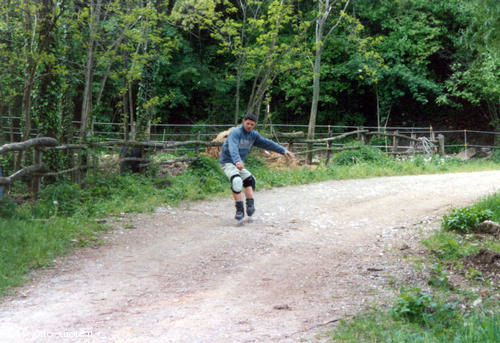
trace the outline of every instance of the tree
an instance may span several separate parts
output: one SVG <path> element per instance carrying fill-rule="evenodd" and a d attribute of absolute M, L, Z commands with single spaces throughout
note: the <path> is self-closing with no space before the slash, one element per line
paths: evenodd
<path fill-rule="evenodd" d="M 179 24 L 191 29 L 197 25 L 202 29 L 210 30 L 211 34 L 221 45 L 221 53 L 231 53 L 235 59 L 232 63 L 236 76 L 231 78 L 235 81 L 235 102 L 234 123 L 239 120 L 241 87 L 247 80 L 251 81 L 251 85 L 247 105 L 247 111 L 253 112 L 259 117 L 264 97 L 270 86 L 279 74 L 296 67 L 298 61 L 293 61 L 290 57 L 299 52 L 298 46 L 311 22 L 299 23 L 296 17 L 296 10 L 291 1 L 281 0 L 243 0 L 234 2 L 209 0 L 201 1 L 184 0 L 176 2 L 177 18 Z M 216 10 L 218 4 L 224 8 Z"/>
<path fill-rule="evenodd" d="M 339 13 L 338 17 L 336 17 L 335 23 L 329 27 L 326 26 L 333 12 L 342 1 L 338 0 L 318 0 L 317 4 L 318 4 L 317 16 L 315 26 L 314 64 L 313 65 L 313 92 L 308 129 L 308 139 L 314 139 L 320 89 L 321 60 L 324 44 L 340 22 L 345 13 L 346 8 L 349 4 L 349 0 L 345 1 L 343 9 Z M 312 152 L 307 155 L 308 164 L 312 162 Z M 323 33 L 327 31 L 326 35 Z"/>
<path fill-rule="evenodd" d="M 438 100 L 442 104 L 451 104 L 460 107 L 460 101 L 466 101 L 478 107 L 494 129 L 500 132 L 500 54 L 500 5 L 497 1 L 487 0 L 475 0 L 469 6 L 469 10 L 472 15 L 471 25 L 463 33 L 459 42 L 462 49 L 458 54 L 457 60 L 452 67 L 453 72 L 446 84 L 447 93 L 443 94 Z M 497 134 L 495 141 L 497 145 L 500 144 L 500 138 Z"/>

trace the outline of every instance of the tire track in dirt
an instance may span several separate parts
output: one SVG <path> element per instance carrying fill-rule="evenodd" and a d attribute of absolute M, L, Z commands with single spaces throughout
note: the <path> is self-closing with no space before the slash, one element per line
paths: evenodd
<path fill-rule="evenodd" d="M 332 321 L 360 311 L 371 302 L 389 299 L 394 293 L 388 282 L 416 277 L 403 255 L 412 253 L 400 250 L 402 244 L 416 246 L 423 227 L 436 227 L 433 221 L 452 207 L 464 206 L 489 193 L 500 189 L 500 171 L 333 181 L 263 191 L 256 194 L 257 217 L 256 222 L 235 228 L 233 202 L 227 198 L 187 203 L 177 208 L 160 208 L 151 214 L 135 214 L 127 217 L 137 229 L 125 231 L 117 221 L 117 229 L 105 235 L 105 244 L 95 249 L 81 249 L 59 261 L 53 268 L 37 272 L 33 281 L 20 288 L 17 295 L 4 299 L 0 305 L 0 342 L 275 342 L 322 341 L 315 335 Z"/>

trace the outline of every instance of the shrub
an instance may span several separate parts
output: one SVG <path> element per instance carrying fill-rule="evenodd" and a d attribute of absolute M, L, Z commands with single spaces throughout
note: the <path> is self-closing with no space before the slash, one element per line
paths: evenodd
<path fill-rule="evenodd" d="M 391 145 L 389 138 L 385 136 L 379 136 L 373 135 L 370 139 L 368 143 L 370 145 L 376 147 L 386 147 Z"/>
<path fill-rule="evenodd" d="M 191 163 L 187 170 L 187 176 L 192 175 L 199 180 L 199 186 L 201 191 L 207 194 L 220 192 L 225 190 L 228 186 L 227 179 L 219 164 L 217 160 L 208 156 L 203 156 Z"/>
<path fill-rule="evenodd" d="M 450 214 L 443 216 L 443 221 L 442 226 L 444 230 L 451 231 L 455 231 L 461 233 L 467 233 L 471 232 L 474 228 L 482 222 L 486 220 L 492 219 L 493 215 L 492 211 L 487 209 L 481 210 L 474 206 L 470 207 L 466 207 L 458 209 L 454 209 Z"/>
<path fill-rule="evenodd" d="M 413 323 L 430 327 L 446 326 L 453 323 L 452 318 L 457 315 L 455 307 L 458 304 L 454 303 L 440 303 L 432 294 L 423 292 L 418 288 L 414 288 L 406 290 L 402 289 L 400 295 L 397 299 L 396 304 L 391 310 L 392 315 L 397 319 L 403 319 Z"/>
<path fill-rule="evenodd" d="M 46 217 L 59 215 L 70 216 L 76 213 L 81 206 L 83 194 L 82 190 L 78 184 L 65 182 L 63 183 L 48 185 L 42 189 L 39 201 L 41 212 L 41 216 Z"/>
<path fill-rule="evenodd" d="M 17 205 L 16 202 L 8 198 L 3 197 L 5 198 L 0 199 L 0 218 L 10 218 L 15 216 L 16 214 Z"/>
<path fill-rule="evenodd" d="M 378 149 L 368 146 L 360 145 L 358 149 L 353 149 L 345 150 L 339 153 L 335 156 L 334 161 L 337 165 L 350 166 L 359 163 L 366 162 L 385 165 L 391 160 L 387 155 Z"/>
<path fill-rule="evenodd" d="M 438 231 L 428 238 L 423 240 L 422 242 L 430 251 L 434 255 L 440 259 L 448 261 L 451 260 L 457 260 L 469 255 L 477 253 L 479 249 L 477 245 L 472 239 L 466 236 L 465 237 L 453 232 Z"/>

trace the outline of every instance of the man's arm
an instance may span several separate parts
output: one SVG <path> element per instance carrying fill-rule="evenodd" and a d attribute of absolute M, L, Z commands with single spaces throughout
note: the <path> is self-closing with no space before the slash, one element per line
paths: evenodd
<path fill-rule="evenodd" d="M 256 132 L 257 137 L 254 143 L 254 145 L 258 147 L 266 150 L 270 150 L 281 154 L 287 156 L 285 157 L 293 158 L 294 154 L 278 144 L 269 139 L 263 137 L 259 134 Z"/>
<path fill-rule="evenodd" d="M 233 129 L 229 134 L 227 138 L 229 151 L 232 161 L 235 165 L 239 162 L 242 162 L 241 155 L 240 157 L 239 150 L 239 134 L 238 129 Z"/>
<path fill-rule="evenodd" d="M 268 150 L 282 154 L 285 154 L 286 150 L 285 148 L 281 146 L 269 139 L 263 137 L 255 131 L 256 137 L 256 139 L 254 143 L 255 146 L 263 149 Z"/>

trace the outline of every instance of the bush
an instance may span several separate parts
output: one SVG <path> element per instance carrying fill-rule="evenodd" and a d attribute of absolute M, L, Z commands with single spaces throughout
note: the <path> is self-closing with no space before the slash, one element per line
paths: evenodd
<path fill-rule="evenodd" d="M 191 175 L 196 177 L 199 181 L 200 192 L 201 191 L 208 194 L 214 193 L 221 192 L 228 188 L 228 181 L 217 160 L 208 156 L 203 156 L 191 163 L 187 170 L 187 176 Z"/>
<path fill-rule="evenodd" d="M 17 206 L 18 206 L 16 202 L 8 198 L 3 197 L 5 198 L 0 199 L 0 218 L 10 218 L 15 216 L 17 211 Z"/>
<path fill-rule="evenodd" d="M 440 259 L 448 261 L 453 260 L 458 260 L 464 257 L 478 252 L 478 245 L 471 239 L 472 237 L 465 236 L 465 237 L 453 232 L 438 231 L 428 238 L 424 239 L 422 242 L 430 251 L 434 255 Z"/>
<path fill-rule="evenodd" d="M 373 135 L 370 139 L 368 143 L 370 146 L 379 147 L 390 147 L 391 145 L 391 143 L 388 137 L 384 136 L 379 136 Z"/>
<path fill-rule="evenodd" d="M 364 162 L 369 163 L 374 163 L 379 165 L 383 165 L 388 163 L 391 159 L 386 154 L 379 149 L 364 145 L 360 145 L 358 149 L 353 149 L 345 150 L 339 153 L 335 156 L 334 161 L 337 165 L 348 166 Z"/>
<path fill-rule="evenodd" d="M 82 203 L 84 194 L 82 190 L 78 184 L 65 182 L 66 183 L 52 184 L 44 187 L 41 192 L 39 201 L 41 212 L 40 214 L 44 217 L 56 216 L 57 215 L 70 216 L 76 213 L 79 209 Z"/>
<path fill-rule="evenodd" d="M 409 290 L 401 290 L 401 293 L 397 300 L 396 304 L 391 310 L 393 316 L 397 319 L 403 319 L 416 324 L 423 325 L 427 327 L 432 327 L 447 326 L 453 323 L 452 318 L 458 314 L 455 308 L 457 304 L 455 303 L 440 303 L 432 294 L 423 292 L 418 288 L 414 288 Z"/>
<path fill-rule="evenodd" d="M 453 231 L 461 233 L 469 233 L 482 222 L 486 220 L 492 219 L 493 215 L 492 211 L 487 209 L 481 210 L 474 206 L 470 207 L 466 207 L 458 209 L 454 209 L 450 214 L 444 216 L 442 225 L 443 229 L 449 231 Z"/>
<path fill-rule="evenodd" d="M 500 162 L 500 149 L 495 149 L 492 154 L 492 155 L 491 159 L 495 162 Z"/>
<path fill-rule="evenodd" d="M 409 291 L 405 290 L 401 290 L 401 294 L 397 299 L 396 304 L 391 311 L 394 317 L 399 319 L 400 318 L 406 319 L 412 322 L 425 322 L 427 319 L 428 312 L 430 312 L 431 308 L 435 306 L 432 299 L 432 295 L 428 293 L 424 293 L 419 289 L 414 289 Z"/>

